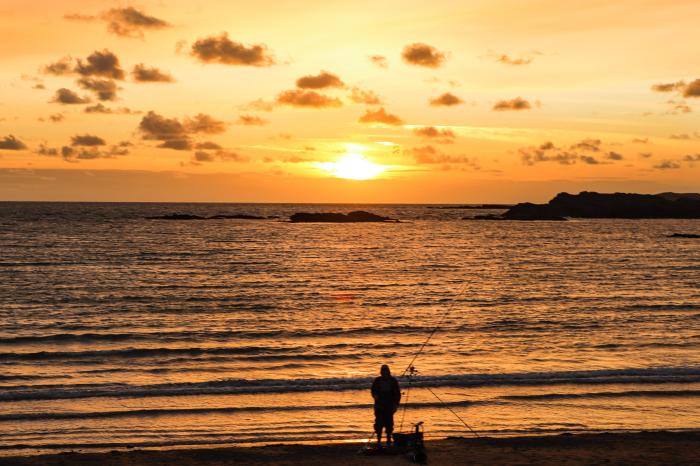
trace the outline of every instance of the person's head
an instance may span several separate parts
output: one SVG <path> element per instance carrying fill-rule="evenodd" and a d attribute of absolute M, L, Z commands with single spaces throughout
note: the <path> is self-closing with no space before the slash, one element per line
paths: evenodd
<path fill-rule="evenodd" d="M 385 365 L 382 365 L 380 370 L 380 374 L 385 377 L 391 376 L 391 374 L 390 369 L 388 365 L 384 364 Z"/>

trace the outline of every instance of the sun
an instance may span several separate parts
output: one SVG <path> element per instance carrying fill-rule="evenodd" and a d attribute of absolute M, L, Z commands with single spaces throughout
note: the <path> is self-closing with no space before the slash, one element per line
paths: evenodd
<path fill-rule="evenodd" d="M 326 171 L 336 177 L 345 179 L 358 180 L 367 180 L 376 177 L 385 171 L 387 167 L 371 162 L 361 155 L 357 154 L 346 154 L 335 162 L 327 162 L 315 164 L 317 167 Z"/>

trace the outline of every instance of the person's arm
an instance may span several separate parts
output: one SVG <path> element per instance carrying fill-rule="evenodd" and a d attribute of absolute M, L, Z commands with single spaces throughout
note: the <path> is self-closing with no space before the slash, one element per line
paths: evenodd
<path fill-rule="evenodd" d="M 395 406 L 397 408 L 400 403 L 401 397 L 401 392 L 399 384 L 397 379 L 395 377 L 393 380 L 393 386 Z"/>
<path fill-rule="evenodd" d="M 378 394 L 378 379 L 374 379 L 374 380 L 371 387 L 371 392 L 373 399 L 375 399 L 376 401 Z"/>

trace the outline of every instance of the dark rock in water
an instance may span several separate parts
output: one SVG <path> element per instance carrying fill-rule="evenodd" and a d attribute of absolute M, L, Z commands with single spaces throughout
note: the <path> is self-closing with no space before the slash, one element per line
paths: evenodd
<path fill-rule="evenodd" d="M 505 210 L 514 206 L 511 204 L 469 204 L 467 205 L 462 205 L 440 206 L 428 206 L 428 208 L 445 210 L 454 209 L 471 209 L 475 210 L 479 209 L 488 210 L 492 209 L 495 210 L 501 209 Z"/>
<path fill-rule="evenodd" d="M 208 217 L 208 219 L 236 219 L 257 220 L 264 220 L 266 217 L 244 214 L 236 214 L 228 215 L 222 214 L 220 215 L 216 215 Z"/>
<path fill-rule="evenodd" d="M 694 234 L 678 233 L 674 233 L 672 234 L 667 236 L 667 237 L 672 238 L 693 238 L 700 239 L 700 234 Z"/>
<path fill-rule="evenodd" d="M 563 220 L 567 217 L 580 218 L 610 218 L 633 219 L 672 218 L 686 219 L 700 218 L 700 195 L 687 194 L 664 193 L 657 195 L 649 195 L 624 193 L 604 194 L 592 192 L 582 192 L 576 195 L 561 192 L 546 204 L 521 203 L 514 206 L 504 213 L 497 219 L 510 220 Z M 478 216 L 478 219 L 496 220 L 495 216 Z"/>
<path fill-rule="evenodd" d="M 206 219 L 205 217 L 189 214 L 175 213 L 173 214 L 168 214 L 160 216 L 153 216 L 145 217 L 148 219 L 171 220 L 202 220 Z"/>
<path fill-rule="evenodd" d="M 510 217 L 506 217 L 505 214 L 498 215 L 494 214 L 478 215 L 471 217 L 464 217 L 463 220 L 495 220 L 502 221 L 506 220 L 519 221 L 566 221 L 566 218 L 554 215 L 550 216 L 540 215 L 535 215 L 528 213 L 522 214 L 521 214 Z"/>
<path fill-rule="evenodd" d="M 290 216 L 290 221 L 295 223 L 306 222 L 327 222 L 339 223 L 362 222 L 397 222 L 397 220 L 381 216 L 365 211 L 355 211 L 347 214 L 337 213 L 296 213 Z"/>

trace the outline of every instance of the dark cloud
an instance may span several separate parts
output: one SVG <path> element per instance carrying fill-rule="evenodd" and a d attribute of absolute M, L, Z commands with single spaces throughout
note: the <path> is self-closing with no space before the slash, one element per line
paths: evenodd
<path fill-rule="evenodd" d="M 89 98 L 83 97 L 78 96 L 74 91 L 64 88 L 59 88 L 56 92 L 51 102 L 68 105 L 71 104 L 83 104 L 91 102 Z"/>
<path fill-rule="evenodd" d="M 452 106 L 462 104 L 465 102 L 462 99 L 448 92 L 437 97 L 429 99 L 430 106 Z"/>
<path fill-rule="evenodd" d="M 579 158 L 584 163 L 592 165 L 596 165 L 600 163 L 597 159 L 592 156 L 588 155 L 580 155 Z"/>
<path fill-rule="evenodd" d="M 73 66 L 71 57 L 64 57 L 59 60 L 53 63 L 44 66 L 41 70 L 44 74 L 49 74 L 59 76 L 69 75 L 73 73 Z"/>
<path fill-rule="evenodd" d="M 205 150 L 218 150 L 223 149 L 219 144 L 209 141 L 204 141 L 206 142 L 197 143 L 195 146 L 196 149 Z"/>
<path fill-rule="evenodd" d="M 191 150 L 193 147 L 191 140 L 187 139 L 171 139 L 165 141 L 155 147 L 164 148 L 176 150 Z"/>
<path fill-rule="evenodd" d="M 41 83 L 39 83 L 32 86 L 32 89 L 38 90 L 42 90 L 46 89 L 45 85 Z"/>
<path fill-rule="evenodd" d="M 66 118 L 65 117 L 64 115 L 60 113 L 55 113 L 57 114 L 53 114 L 49 115 L 49 120 L 52 122 L 57 123 L 62 121 Z"/>
<path fill-rule="evenodd" d="M 669 136 L 670 139 L 679 140 L 700 140 L 700 133 L 696 132 L 695 131 L 692 135 L 688 134 L 674 134 Z"/>
<path fill-rule="evenodd" d="M 143 64 L 136 64 L 131 73 L 133 80 L 137 82 L 175 82 L 174 78 L 169 74 L 161 71 L 155 67 L 148 67 Z"/>
<path fill-rule="evenodd" d="M 691 98 L 700 97 L 700 79 L 696 79 L 690 83 L 684 88 L 683 93 L 683 97 Z"/>
<path fill-rule="evenodd" d="M 228 150 L 221 149 L 212 153 L 204 151 L 195 151 L 193 158 L 193 162 L 196 164 L 209 162 L 213 162 L 217 160 L 227 161 L 242 162 L 246 162 L 250 160 L 248 158 L 243 156 L 236 152 Z"/>
<path fill-rule="evenodd" d="M 108 79 L 86 78 L 78 79 L 77 83 L 81 88 L 93 92 L 99 101 L 111 101 L 116 100 L 117 84 L 113 81 Z"/>
<path fill-rule="evenodd" d="M 647 138 L 635 138 L 631 140 L 634 143 L 643 144 L 647 144 L 649 143 L 649 139 Z"/>
<path fill-rule="evenodd" d="M 226 131 L 226 126 L 225 122 L 216 119 L 208 115 L 200 113 L 191 118 L 184 118 L 184 128 L 187 133 L 193 133 L 216 134 L 222 133 Z"/>
<path fill-rule="evenodd" d="M 641 153 L 638 155 L 642 158 L 650 158 L 654 155 L 652 153 L 648 153 L 649 152 L 645 153 Z"/>
<path fill-rule="evenodd" d="M 682 159 L 686 162 L 700 162 L 700 153 L 692 155 L 685 155 Z"/>
<path fill-rule="evenodd" d="M 600 147 L 602 143 L 602 141 L 598 139 L 593 139 L 589 138 L 581 141 L 571 146 L 571 150 L 581 150 L 585 151 L 596 152 L 600 151 Z"/>
<path fill-rule="evenodd" d="M 516 111 L 527 110 L 532 108 L 531 104 L 526 100 L 525 100 L 520 97 L 510 100 L 503 100 L 499 101 L 493 106 L 492 110 L 497 111 Z"/>
<path fill-rule="evenodd" d="M 237 124 L 247 126 L 262 126 L 266 125 L 269 121 L 260 117 L 252 115 L 240 115 L 237 121 Z"/>
<path fill-rule="evenodd" d="M 125 76 L 125 72 L 121 69 L 118 57 L 113 53 L 106 49 L 102 51 L 96 51 L 87 57 L 85 62 L 79 59 L 74 69 L 76 73 L 85 76 L 97 76 L 112 79 L 123 80 Z"/>
<path fill-rule="evenodd" d="M 85 107 L 84 111 L 85 113 L 106 114 L 139 114 L 143 112 L 138 111 L 134 111 L 128 108 L 124 107 L 113 109 L 105 106 L 101 103 L 97 103 L 97 104 L 90 106 Z"/>
<path fill-rule="evenodd" d="M 341 88 L 345 87 L 344 82 L 336 75 L 322 70 L 318 75 L 308 75 L 297 79 L 296 84 L 297 87 L 303 89 L 313 89 L 336 88 Z"/>
<path fill-rule="evenodd" d="M 401 125 L 404 123 L 397 115 L 387 113 L 383 107 L 382 107 L 375 111 L 367 110 L 366 109 L 366 113 L 357 120 L 361 123 L 379 123 L 383 124 L 396 126 Z"/>
<path fill-rule="evenodd" d="M 677 81 L 679 82 L 667 83 L 660 83 L 652 85 L 651 89 L 656 92 L 672 92 L 682 90 L 686 85 L 684 81 Z"/>
<path fill-rule="evenodd" d="M 80 21 L 89 22 L 94 21 L 99 19 L 98 17 L 93 15 L 75 14 L 66 14 L 65 16 L 64 14 L 64 19 L 72 21 Z"/>
<path fill-rule="evenodd" d="M 414 128 L 413 133 L 417 136 L 428 139 L 430 139 L 437 143 L 441 143 L 448 144 L 453 143 L 456 136 L 452 130 L 448 128 L 444 129 L 439 129 L 435 127 L 431 126 L 423 127 Z"/>
<path fill-rule="evenodd" d="M 279 104 L 300 107 L 318 108 L 337 107 L 342 106 L 342 102 L 337 98 L 331 97 L 312 91 L 295 89 L 282 92 L 277 96 L 276 101 Z"/>
<path fill-rule="evenodd" d="M 377 94 L 370 90 L 364 90 L 357 87 L 353 87 L 348 97 L 353 103 L 369 105 L 381 105 L 382 103 L 381 98 Z"/>
<path fill-rule="evenodd" d="M 677 162 L 669 160 L 665 160 L 656 165 L 653 166 L 653 168 L 661 170 L 676 169 L 682 168 L 681 167 L 681 165 Z"/>
<path fill-rule="evenodd" d="M 370 55 L 369 58 L 370 62 L 376 66 L 380 67 L 381 68 L 387 68 L 388 66 L 388 61 L 386 57 L 381 55 Z"/>
<path fill-rule="evenodd" d="M 446 61 L 446 54 L 439 51 L 435 48 L 429 45 L 422 43 L 414 43 L 409 45 L 408 45 L 403 49 L 402 56 L 403 60 L 408 63 L 414 65 L 432 68 L 438 68 Z"/>
<path fill-rule="evenodd" d="M 106 144 L 105 140 L 97 136 L 93 135 L 86 134 L 84 135 L 76 135 L 71 138 L 71 146 L 102 146 Z"/>
<path fill-rule="evenodd" d="M 37 154 L 44 156 L 57 156 L 59 155 L 59 151 L 55 148 L 51 148 L 42 143 L 36 151 Z"/>
<path fill-rule="evenodd" d="M 523 163 L 531 166 L 541 162 L 548 162 L 557 163 L 563 165 L 573 165 L 579 162 L 591 165 L 608 164 L 612 162 L 603 162 L 591 155 L 584 152 L 600 152 L 601 141 L 596 139 L 586 139 L 578 143 L 571 145 L 569 150 L 565 149 L 559 148 L 550 141 L 544 143 L 537 147 L 529 147 L 518 149 Z M 605 159 L 611 161 L 619 161 L 624 159 L 623 155 L 615 152 L 610 151 L 605 154 Z"/>
<path fill-rule="evenodd" d="M 176 118 L 166 118 L 150 110 L 142 119 L 139 125 L 139 129 L 142 133 L 144 139 L 165 141 L 183 139 L 187 139 L 187 133 L 183 125 Z"/>
<path fill-rule="evenodd" d="M 118 8 L 112 9 L 103 14 L 102 18 L 108 22 L 108 30 L 117 35 L 124 37 L 143 37 L 143 31 L 147 30 L 162 29 L 170 26 L 167 22 L 147 14 L 132 7 Z"/>
<path fill-rule="evenodd" d="M 0 150 L 10 150 L 15 151 L 24 150 L 28 148 L 23 142 L 19 140 L 13 135 L 8 135 L 1 139 L 0 140 Z"/>
<path fill-rule="evenodd" d="M 217 63 L 231 65 L 253 66 L 260 67 L 274 65 L 275 61 L 268 51 L 267 46 L 260 44 L 245 46 L 244 44 L 232 41 L 228 37 L 227 33 L 223 33 L 219 36 L 213 36 L 198 40 L 191 46 L 191 55 L 204 63 Z"/>
<path fill-rule="evenodd" d="M 144 140 L 158 140 L 162 143 L 155 147 L 179 150 L 190 150 L 196 145 L 191 141 L 191 136 L 198 133 L 207 134 L 215 134 L 224 132 L 226 128 L 225 123 L 205 114 L 199 114 L 191 118 L 185 118 L 182 124 L 177 118 L 166 118 L 150 110 L 142 119 L 139 125 L 139 130 L 142 134 Z"/>

